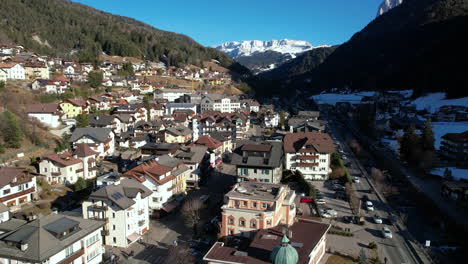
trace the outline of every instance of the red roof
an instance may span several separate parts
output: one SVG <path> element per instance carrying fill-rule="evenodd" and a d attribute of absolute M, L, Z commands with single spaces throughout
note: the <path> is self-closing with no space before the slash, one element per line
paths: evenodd
<path fill-rule="evenodd" d="M 77 164 L 83 162 L 79 159 L 75 158 L 68 152 L 61 154 L 52 154 L 44 156 L 43 159 L 46 159 L 57 163 L 63 166 L 69 166 Z"/>
<path fill-rule="evenodd" d="M 218 148 L 223 145 L 223 143 L 207 135 L 206 135 L 199 138 L 194 142 L 191 144 L 190 145 L 190 146 L 197 145 L 201 145 L 205 146 L 209 149 L 213 150 Z"/>
<path fill-rule="evenodd" d="M 327 133 L 309 132 L 303 133 L 292 133 L 286 134 L 283 140 L 284 146 L 284 151 L 288 153 L 307 152 L 312 152 L 331 153 L 335 151 L 335 147 L 331 138 Z M 304 148 L 312 150 L 310 151 L 299 151 Z"/>
<path fill-rule="evenodd" d="M 80 144 L 76 144 L 76 148 L 73 153 L 75 155 L 79 157 L 86 157 L 99 154 L 98 153 L 98 152 L 92 150 L 88 145 L 89 144 L 82 143 L 78 143 Z"/>
<path fill-rule="evenodd" d="M 161 176 L 173 170 L 173 167 L 164 166 L 153 160 L 142 164 L 128 171 L 121 176 L 125 177 L 132 178 L 136 179 L 141 182 L 145 181 L 143 175 L 147 175 L 159 184 L 163 184 L 173 179 L 175 177 L 171 175 L 161 179 L 160 175 Z"/>
<path fill-rule="evenodd" d="M 26 109 L 26 113 L 56 113 L 58 110 L 58 105 L 56 104 L 30 104 L 32 105 L 27 105 Z"/>

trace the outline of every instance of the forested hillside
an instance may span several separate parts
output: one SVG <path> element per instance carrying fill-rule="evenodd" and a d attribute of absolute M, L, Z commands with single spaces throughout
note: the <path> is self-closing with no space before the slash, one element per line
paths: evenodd
<path fill-rule="evenodd" d="M 19 44 L 38 53 L 68 57 L 73 56 L 78 58 L 82 61 L 91 61 L 103 51 L 109 55 L 127 56 L 166 61 L 170 65 L 188 64 L 201 65 L 202 61 L 216 59 L 225 67 L 237 72 L 244 73 L 246 69 L 235 62 L 225 54 L 214 49 L 204 47 L 185 35 L 159 30 L 153 27 L 130 18 L 109 14 L 83 5 L 65 0 L 2 0 L 0 6 L 0 41 Z"/>

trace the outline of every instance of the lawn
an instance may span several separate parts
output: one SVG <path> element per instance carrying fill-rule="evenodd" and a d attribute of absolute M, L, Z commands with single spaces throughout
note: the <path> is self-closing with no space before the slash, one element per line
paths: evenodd
<path fill-rule="evenodd" d="M 326 263 L 327 264 L 357 264 L 357 262 L 356 262 L 350 258 L 348 258 L 336 255 L 331 255 L 328 259 Z"/>

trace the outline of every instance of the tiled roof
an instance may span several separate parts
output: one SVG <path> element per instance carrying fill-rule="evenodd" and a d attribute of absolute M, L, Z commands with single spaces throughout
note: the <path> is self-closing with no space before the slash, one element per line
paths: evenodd
<path fill-rule="evenodd" d="M 49 160 L 59 164 L 63 166 L 69 166 L 77 164 L 82 162 L 82 160 L 74 157 L 68 152 L 60 154 L 52 154 L 44 156 L 43 157 L 44 160 Z"/>
<path fill-rule="evenodd" d="M 82 143 L 74 145 L 76 146 L 76 147 L 73 153 L 75 155 L 82 158 L 82 157 L 86 157 L 99 154 L 99 153 L 92 150 L 88 145 L 89 144 Z"/>
<path fill-rule="evenodd" d="M 212 150 L 219 148 L 221 145 L 222 147 L 222 142 L 219 141 L 207 135 L 206 135 L 197 139 L 196 141 L 191 144 L 192 146 L 196 145 L 200 145 L 205 146 L 209 149 Z"/>
<path fill-rule="evenodd" d="M 286 134 L 283 140 L 284 146 L 284 151 L 288 153 L 294 153 L 299 152 L 299 150 L 308 145 L 312 147 L 316 152 L 325 153 L 331 153 L 335 151 L 335 147 L 331 138 L 328 134 L 324 133 L 312 132 L 307 132 L 305 133 L 292 133 Z"/>
<path fill-rule="evenodd" d="M 52 113 L 54 114 L 58 112 L 58 105 L 56 104 L 30 104 L 32 105 L 27 105 L 26 109 L 26 113 Z"/>

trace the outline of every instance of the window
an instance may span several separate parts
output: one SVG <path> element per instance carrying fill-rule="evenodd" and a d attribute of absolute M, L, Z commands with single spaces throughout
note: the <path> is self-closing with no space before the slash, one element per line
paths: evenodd
<path fill-rule="evenodd" d="M 87 258 L 88 263 L 90 261 L 96 257 L 100 255 L 100 248 L 98 248 L 93 251 L 89 253 L 88 252 Z"/>
<path fill-rule="evenodd" d="M 234 201 L 235 207 L 239 207 L 239 201 L 237 200 Z"/>
<path fill-rule="evenodd" d="M 234 224 L 235 218 L 233 216 L 229 216 L 228 219 L 228 224 L 233 225 Z"/>
<path fill-rule="evenodd" d="M 262 203 L 262 208 L 267 209 L 268 208 L 268 204 L 264 203 Z"/>
<path fill-rule="evenodd" d="M 114 224 L 113 226 L 113 230 L 116 230 L 116 226 Z"/>
<path fill-rule="evenodd" d="M 254 169 L 254 173 L 257 173 L 257 169 Z"/>
<path fill-rule="evenodd" d="M 255 219 L 252 219 L 251 222 L 251 228 L 256 228 L 257 227 L 257 223 Z"/>
<path fill-rule="evenodd" d="M 3 192 L 4 196 L 6 194 L 8 194 L 12 191 L 9 189 L 5 189 Z"/>
<path fill-rule="evenodd" d="M 247 201 L 243 201 L 242 204 L 244 207 L 247 207 L 247 203 L 248 205 Z"/>
<path fill-rule="evenodd" d="M 234 235 L 234 230 L 233 229 L 229 229 L 229 235 Z"/>
<path fill-rule="evenodd" d="M 271 223 L 271 219 L 267 220 L 266 224 L 267 222 L 267 226 L 271 225 L 272 221 Z"/>
<path fill-rule="evenodd" d="M 113 243 L 117 243 L 117 241 L 116 237 L 113 237 Z"/>
<path fill-rule="evenodd" d="M 66 257 L 68 257 L 73 254 L 73 244 L 71 245 L 66 248 L 65 249 L 65 253 Z"/>
<path fill-rule="evenodd" d="M 244 227 L 245 225 L 245 219 L 244 218 L 240 218 L 239 221 L 239 226 L 240 226 Z"/>
<path fill-rule="evenodd" d="M 256 208 L 257 206 L 257 202 L 253 202 L 252 205 L 252 207 Z"/>
<path fill-rule="evenodd" d="M 113 211 L 112 216 L 114 219 L 115 217 L 115 213 Z"/>
<path fill-rule="evenodd" d="M 92 236 L 87 239 L 86 240 L 86 247 L 88 247 L 93 244 L 99 241 L 100 237 L 99 233 L 96 233 L 96 234 Z"/>

